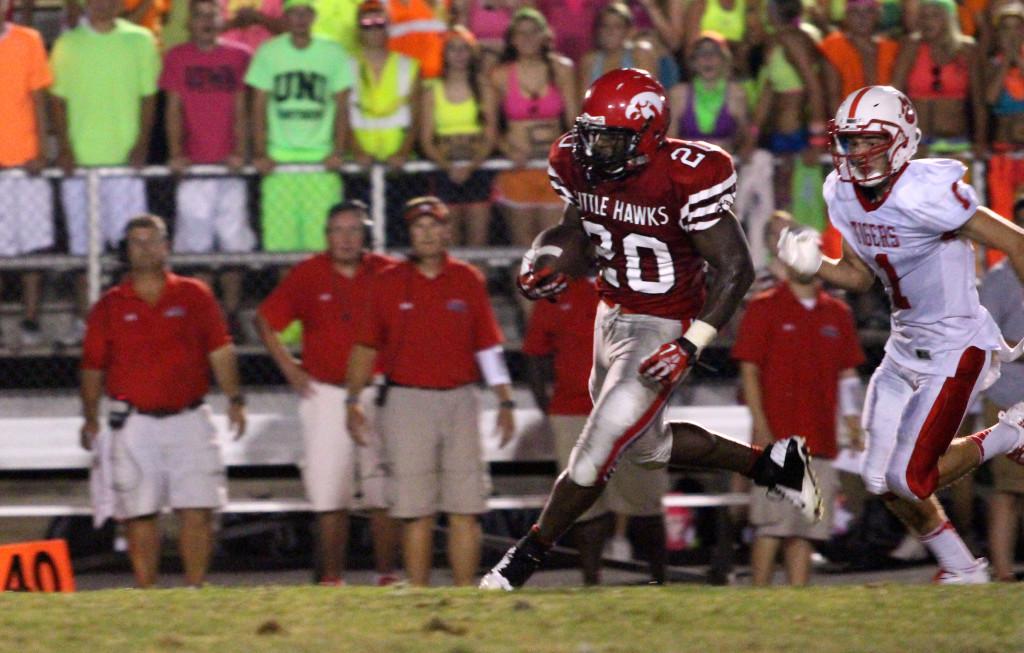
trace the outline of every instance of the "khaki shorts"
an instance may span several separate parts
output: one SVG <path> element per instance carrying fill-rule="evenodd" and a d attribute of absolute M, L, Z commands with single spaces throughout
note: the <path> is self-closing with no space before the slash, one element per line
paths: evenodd
<path fill-rule="evenodd" d="M 581 522 L 591 520 L 609 511 L 630 516 L 654 516 L 662 514 L 662 498 L 669 489 L 669 478 L 667 468 L 646 469 L 635 464 L 623 456 L 602 494 L 591 508 L 577 520 Z M 548 419 L 554 436 L 555 449 L 560 470 L 567 466 L 570 454 L 587 420 L 587 416 L 550 415 Z"/>
<path fill-rule="evenodd" d="M 1013 494 L 1024 494 L 1024 465 L 1020 465 L 1007 458 L 1002 454 L 992 459 L 989 463 L 993 478 L 994 491 Z M 998 423 L 998 412 L 1003 409 L 986 399 L 984 410 L 985 424 L 991 425 Z"/>
<path fill-rule="evenodd" d="M 111 458 L 115 505 L 115 515 L 119 518 L 133 518 L 157 513 L 166 506 L 176 509 L 191 508 L 221 508 L 227 501 L 225 469 L 209 406 L 204 406 L 168 417 L 160 418 L 132 413 L 122 428 L 111 432 Z"/>
<path fill-rule="evenodd" d="M 386 508 L 386 471 L 381 454 L 382 445 L 374 429 L 370 432 L 371 440 L 368 446 L 360 447 L 353 442 L 346 428 L 345 389 L 328 384 L 313 382 L 313 396 L 300 400 L 298 411 L 302 428 L 304 451 L 299 465 L 308 498 L 315 512 L 327 512 L 357 508 Z M 376 410 L 372 400 L 376 389 L 368 387 L 360 399 L 369 423 L 374 424 Z"/>
<path fill-rule="evenodd" d="M 478 422 L 479 414 L 476 393 L 470 385 L 450 390 L 430 390 L 401 387 L 390 388 L 385 406 L 381 408 L 379 425 L 384 444 L 385 458 L 391 471 L 390 495 L 390 516 L 405 519 L 423 517 L 439 512 L 457 514 L 480 514 L 487 511 L 486 500 L 491 488 L 489 475 L 482 454 Z"/>
<path fill-rule="evenodd" d="M 805 519 L 797 508 L 787 501 L 767 496 L 764 488 L 756 487 L 752 490 L 749 517 L 749 521 L 755 529 L 755 537 L 796 538 L 811 540 L 826 540 L 830 538 L 835 498 L 839 487 L 838 471 L 832 467 L 832 460 L 816 459 L 811 460 L 811 466 L 817 478 L 821 494 L 824 512 L 820 521 L 812 523 Z"/>

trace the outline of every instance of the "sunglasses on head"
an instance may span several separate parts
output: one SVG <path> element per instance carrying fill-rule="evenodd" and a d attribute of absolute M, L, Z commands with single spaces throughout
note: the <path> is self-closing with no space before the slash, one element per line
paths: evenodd
<path fill-rule="evenodd" d="M 378 18 L 359 19 L 359 27 L 365 29 L 386 28 L 388 24 L 387 18 L 382 17 Z"/>

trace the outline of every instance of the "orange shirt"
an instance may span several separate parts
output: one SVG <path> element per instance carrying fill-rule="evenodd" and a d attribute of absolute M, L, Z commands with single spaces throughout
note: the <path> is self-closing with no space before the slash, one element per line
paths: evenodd
<path fill-rule="evenodd" d="M 166 285 L 157 303 L 151 306 L 135 293 L 129 276 L 120 284 L 108 290 L 89 313 L 80 368 L 106 371 L 105 382 L 108 396 L 123 398 L 140 410 L 180 410 L 202 398 L 208 392 L 210 371 L 208 355 L 231 342 L 224 317 L 209 288 L 199 280 L 166 273 Z"/>
<path fill-rule="evenodd" d="M 0 167 L 19 166 L 39 156 L 40 146 L 32 93 L 50 86 L 53 80 L 42 39 L 39 33 L 33 29 L 10 23 L 0 24 L 4 31 L 0 37 L 0 95 Z"/>
<path fill-rule="evenodd" d="M 475 358 L 476 352 L 494 347 L 502 342 L 502 336 L 491 306 L 482 274 L 468 263 L 446 257 L 441 273 L 431 279 L 421 273 L 412 262 L 405 261 L 373 277 L 368 310 L 363 313 L 356 331 L 356 342 L 380 351 L 379 361 L 391 381 L 400 385 L 433 389 L 449 389 L 475 382 L 480 378 Z"/>
<path fill-rule="evenodd" d="M 188 0 L 153 0 L 152 4 L 137 24 L 147 28 L 156 36 L 159 37 L 161 31 L 163 20 L 163 16 L 169 12 L 171 1 L 188 2 Z M 123 7 L 124 11 L 130 13 L 141 4 L 143 0 L 123 0 Z"/>
<path fill-rule="evenodd" d="M 349 278 L 336 271 L 328 254 L 318 254 L 296 265 L 259 307 L 259 313 L 275 331 L 281 331 L 295 320 L 300 320 L 303 326 L 302 343 L 302 366 L 314 379 L 325 383 L 342 384 L 345 379 L 348 359 L 355 336 L 355 328 L 360 314 L 369 303 L 370 277 L 395 263 L 393 259 L 377 254 L 365 254 L 354 278 Z"/>
<path fill-rule="evenodd" d="M 839 74 L 841 82 L 841 98 L 866 85 L 861 53 L 845 34 L 839 31 L 834 31 L 822 40 L 819 47 Z M 876 73 L 877 77 L 876 84 L 887 85 L 891 83 L 893 67 L 899 48 L 898 42 L 882 37 L 877 42 Z"/>
<path fill-rule="evenodd" d="M 425 79 L 437 77 L 442 73 L 444 38 L 447 27 L 443 17 L 448 10 L 449 0 L 435 0 L 436 9 L 426 0 L 391 0 L 386 2 L 390 21 L 388 46 L 391 50 L 418 60 L 420 64 L 421 77 Z"/>

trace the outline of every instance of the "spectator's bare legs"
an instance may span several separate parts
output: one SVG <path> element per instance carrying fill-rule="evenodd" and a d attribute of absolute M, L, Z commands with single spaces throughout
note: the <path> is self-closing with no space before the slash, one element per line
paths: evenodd
<path fill-rule="evenodd" d="M 125 533 L 128 544 L 128 551 L 137 587 L 145 589 L 151 587 L 155 584 L 157 578 L 160 555 L 160 539 L 156 514 L 125 520 Z"/>
<path fill-rule="evenodd" d="M 462 206 L 460 211 L 461 215 L 465 245 L 471 247 L 483 247 L 489 244 L 490 232 L 491 208 L 490 203 L 475 203 Z"/>
<path fill-rule="evenodd" d="M 186 583 L 193 587 L 200 587 L 204 584 L 212 553 L 213 545 L 212 511 L 209 509 L 197 508 L 175 510 L 178 516 L 180 532 L 179 537 L 179 550 L 182 560 Z"/>
<path fill-rule="evenodd" d="M 793 586 L 805 586 L 809 582 L 811 567 L 811 558 L 813 550 L 811 543 L 805 539 L 792 537 L 784 539 L 782 547 L 787 578 L 788 583 Z"/>
<path fill-rule="evenodd" d="M 243 276 L 244 272 L 239 269 L 229 269 L 221 272 L 219 279 L 221 294 L 221 299 L 225 312 L 229 315 L 236 315 L 241 305 Z"/>
<path fill-rule="evenodd" d="M 466 586 L 475 585 L 480 560 L 481 548 L 481 527 L 477 515 L 473 514 L 449 514 L 448 557 L 453 576 L 454 586 Z"/>
<path fill-rule="evenodd" d="M 1001 581 L 1015 581 L 1014 568 L 1014 556 L 1021 513 L 1024 502 L 1021 495 L 996 491 L 989 498 L 989 521 L 988 526 L 989 556 L 991 560 L 995 579 Z"/>
<path fill-rule="evenodd" d="M 752 584 L 756 586 L 768 586 L 772 584 L 776 560 L 780 546 L 781 540 L 775 537 L 759 536 L 754 540 L 751 550 L 751 562 Z"/>
<path fill-rule="evenodd" d="M 396 568 L 399 545 L 399 533 L 397 521 L 391 518 L 386 510 L 371 510 L 370 515 L 370 525 L 374 552 L 375 570 L 378 574 L 385 575 L 393 574 Z"/>
<path fill-rule="evenodd" d="M 430 516 L 403 520 L 402 535 L 402 551 L 405 570 L 410 583 L 415 586 L 429 586 L 433 548 L 433 529 L 436 517 Z"/>
<path fill-rule="evenodd" d="M 40 301 L 41 303 L 41 293 L 42 273 L 38 271 L 24 272 L 21 277 L 22 285 L 22 296 L 24 311 L 24 319 L 38 324 Z"/>
<path fill-rule="evenodd" d="M 321 512 L 317 514 L 317 532 L 321 567 L 319 580 L 324 581 L 339 579 L 345 566 L 349 533 L 349 514 L 345 511 L 339 511 Z"/>

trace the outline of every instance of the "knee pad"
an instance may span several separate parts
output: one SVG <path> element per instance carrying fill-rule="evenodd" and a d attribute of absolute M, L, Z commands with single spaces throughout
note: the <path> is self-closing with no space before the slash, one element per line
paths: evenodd
<path fill-rule="evenodd" d="M 885 475 L 865 469 L 861 471 L 861 477 L 868 492 L 874 495 L 882 495 L 889 491 L 889 487 Z"/>
<path fill-rule="evenodd" d="M 572 450 L 566 471 L 570 480 L 576 484 L 583 487 L 592 487 L 602 482 L 599 478 L 600 469 L 599 465 L 595 463 L 587 453 L 582 451 L 577 447 Z"/>

